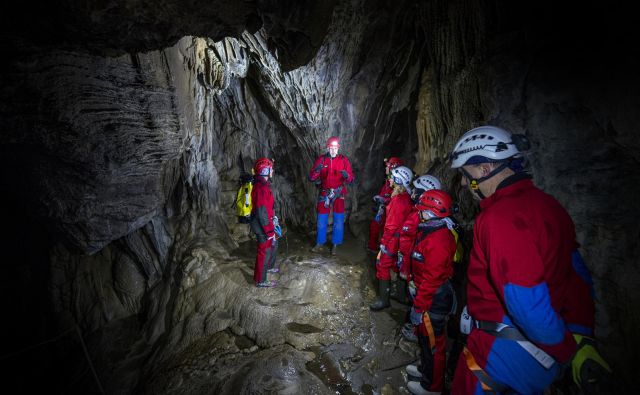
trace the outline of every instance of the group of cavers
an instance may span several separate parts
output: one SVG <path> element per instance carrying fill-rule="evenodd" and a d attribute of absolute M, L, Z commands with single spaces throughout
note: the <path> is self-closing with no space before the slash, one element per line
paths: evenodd
<path fill-rule="evenodd" d="M 451 394 L 541 394 L 557 380 L 570 377 L 574 388 L 585 394 L 611 393 L 611 368 L 598 352 L 594 337 L 594 292 L 591 277 L 579 251 L 573 221 L 558 201 L 535 186 L 525 168 L 525 153 L 529 148 L 527 137 L 493 126 L 482 126 L 467 131 L 456 143 L 450 155 L 451 168 L 460 172 L 462 184 L 479 203 L 481 211 L 475 220 L 466 274 L 466 306 L 460 310 L 451 280 L 462 259 L 460 229 L 453 217 L 457 207 L 437 177 L 427 174 L 416 177 L 397 156 L 385 160 L 386 178 L 381 190 L 374 198 L 376 213 L 371 223 L 367 248 L 376 254 L 376 277 L 378 281 L 378 298 L 369 306 L 374 312 L 390 307 L 391 278 L 397 278 L 396 294 L 408 296 L 411 307 L 401 332 L 407 339 L 417 341 L 420 349 L 419 364 L 406 365 L 407 387 L 412 394 L 441 394 L 445 389 L 447 350 L 447 323 L 450 316 L 461 310 L 459 325 L 464 343 L 459 355 L 449 355 L 456 363 L 450 390 Z M 316 159 L 308 178 L 318 186 L 316 243 L 312 251 L 321 252 L 326 249 L 329 214 L 333 213 L 330 254 L 334 255 L 343 241 L 346 187 L 354 178 L 349 159 L 338 153 L 340 146 L 337 136 L 327 140 L 327 152 Z M 254 281 L 258 287 L 274 287 L 276 282 L 267 280 L 267 272 L 277 272 L 275 253 L 282 230 L 274 213 L 270 179 L 273 175 L 273 160 L 262 158 L 255 162 L 251 198 L 250 226 L 257 237 L 257 253 L 254 270 Z"/>

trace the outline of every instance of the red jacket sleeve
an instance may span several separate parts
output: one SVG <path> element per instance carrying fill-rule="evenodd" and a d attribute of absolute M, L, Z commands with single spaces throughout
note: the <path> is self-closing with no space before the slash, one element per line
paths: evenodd
<path fill-rule="evenodd" d="M 325 156 L 321 154 L 321 156 L 317 158 L 313 166 L 310 171 L 309 176 L 309 180 L 311 181 L 315 181 L 319 178 L 321 174 L 321 170 L 317 170 L 319 166 L 323 165 L 323 161 Z"/>
<path fill-rule="evenodd" d="M 410 256 L 416 236 L 419 222 L 419 216 L 417 210 L 412 209 L 405 220 L 400 231 L 399 247 L 399 251 L 403 256 L 403 261 L 399 271 L 407 277 L 410 273 Z"/>
<path fill-rule="evenodd" d="M 400 231 L 407 215 L 410 211 L 411 208 L 409 194 L 404 193 L 393 197 L 387 208 L 387 214 L 383 234 L 381 238 L 381 242 L 386 248 L 389 253 L 396 254 L 398 250 Z"/>
<path fill-rule="evenodd" d="M 352 183 L 354 178 L 352 168 L 350 163 L 346 156 L 343 156 L 344 162 L 344 169 L 347 173 L 348 177 L 347 178 L 344 182 L 347 184 L 348 184 Z"/>

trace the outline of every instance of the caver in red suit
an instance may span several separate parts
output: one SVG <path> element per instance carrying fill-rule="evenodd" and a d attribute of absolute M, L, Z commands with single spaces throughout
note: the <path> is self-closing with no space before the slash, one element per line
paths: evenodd
<path fill-rule="evenodd" d="M 426 174 L 415 179 L 412 183 L 413 189 L 411 194 L 411 198 L 413 205 L 411 211 L 407 216 L 401 228 L 398 253 L 398 263 L 400 275 L 404 280 L 409 280 L 410 267 L 409 266 L 409 256 L 413 248 L 420 221 L 419 212 L 415 207 L 423 193 L 430 190 L 441 189 L 442 187 L 439 179 L 431 175 Z"/>
<path fill-rule="evenodd" d="M 386 216 L 385 206 L 390 202 L 393 190 L 389 176 L 390 170 L 402 165 L 403 163 L 401 159 L 396 157 L 385 159 L 385 181 L 381 188 L 379 193 L 372 198 L 375 203 L 376 214 L 370 223 L 369 236 L 369 240 L 367 246 L 369 250 L 377 252 L 379 247 L 380 234 L 384 227 Z"/>
<path fill-rule="evenodd" d="M 252 209 L 250 227 L 257 237 L 257 252 L 254 269 L 254 281 L 257 287 L 268 287 L 275 286 L 275 282 L 271 282 L 267 281 L 267 271 L 273 268 L 275 262 L 277 247 L 275 228 L 273 223 L 274 213 L 274 198 L 271 189 L 269 178 L 272 176 L 273 162 L 267 158 L 259 158 L 254 166 L 254 185 L 251 193 L 252 205 Z"/>
<path fill-rule="evenodd" d="M 479 394 L 488 388 L 498 392 L 511 393 L 541 394 L 556 378 L 561 365 L 570 361 L 576 350 L 576 344 L 569 330 L 571 324 L 581 321 L 587 326 L 591 324 L 589 301 L 581 301 L 573 296 L 584 291 L 583 282 L 572 265 L 572 255 L 577 247 L 574 224 L 565 209 L 552 197 L 534 186 L 530 178 L 522 169 L 522 150 L 528 148 L 526 138 L 492 126 L 484 126 L 469 131 L 459 140 L 452 154 L 452 167 L 460 170 L 463 175 L 462 181 L 480 201 L 481 212 L 475 221 L 473 243 L 468 270 L 467 305 L 472 323 L 464 358 L 459 359 L 452 388 L 452 394 Z"/>
<path fill-rule="evenodd" d="M 446 361 L 446 318 L 455 311 L 455 297 L 452 285 L 449 281 L 454 272 L 453 261 L 456 249 L 456 241 L 450 230 L 454 224 L 448 217 L 451 213 L 452 200 L 446 192 L 439 190 L 430 190 L 422 194 L 419 201 L 416 205 L 422 224 L 417 232 L 415 243 L 411 253 L 407 258 L 410 263 L 410 276 L 415 286 L 415 293 L 411 315 L 411 322 L 418 327 L 418 341 L 421 351 L 421 366 L 408 367 L 406 371 L 417 370 L 420 374 L 420 381 L 409 382 L 408 386 L 411 393 L 420 393 L 424 390 L 436 393 L 443 391 Z"/>
<path fill-rule="evenodd" d="M 412 171 L 408 168 L 404 166 L 399 166 L 391 170 L 391 178 L 394 189 L 391 200 L 387 207 L 387 218 L 385 223 L 384 232 L 380 244 L 380 248 L 376 262 L 376 276 L 378 280 L 379 290 L 379 294 L 377 300 L 369 306 L 371 310 L 378 311 L 390 306 L 389 301 L 390 270 L 398 271 L 397 262 L 397 254 L 399 242 L 399 235 L 400 229 L 406 217 L 411 210 L 412 205 L 409 193 L 410 185 L 413 175 Z"/>
<path fill-rule="evenodd" d="M 342 244 L 343 240 L 344 228 L 345 197 L 347 192 L 346 184 L 353 182 L 353 174 L 350 162 L 345 155 L 338 154 L 339 145 L 339 141 L 337 137 L 330 137 L 327 142 L 327 153 L 317 158 L 309 175 L 309 180 L 318 183 L 320 188 L 317 204 L 317 232 L 316 247 L 324 245 L 326 241 L 326 234 L 329 214 L 333 209 L 332 252 L 335 253 L 335 246 Z"/>

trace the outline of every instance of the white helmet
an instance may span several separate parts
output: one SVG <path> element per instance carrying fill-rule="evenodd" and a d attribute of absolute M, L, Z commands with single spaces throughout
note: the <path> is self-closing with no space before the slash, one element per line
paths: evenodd
<path fill-rule="evenodd" d="M 413 173 L 408 167 L 404 166 L 399 166 L 391 170 L 391 177 L 394 183 L 401 185 L 406 188 L 408 188 L 413 177 Z"/>
<path fill-rule="evenodd" d="M 441 189 L 441 184 L 439 180 L 435 177 L 431 175 L 422 175 L 413 181 L 413 187 L 421 189 L 425 191 L 435 189 Z"/>
<path fill-rule="evenodd" d="M 503 129 L 493 126 L 488 125 L 475 128 L 468 131 L 458 140 L 451 155 L 451 168 L 458 168 L 465 165 L 492 162 L 498 162 L 518 155 L 524 150 L 529 149 L 529 143 L 527 139 L 524 135 L 513 135 L 509 132 Z"/>

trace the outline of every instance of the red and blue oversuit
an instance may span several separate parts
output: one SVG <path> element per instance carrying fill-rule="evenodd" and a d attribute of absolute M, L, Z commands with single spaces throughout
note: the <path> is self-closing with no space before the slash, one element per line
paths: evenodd
<path fill-rule="evenodd" d="M 374 200 L 376 204 L 377 211 L 375 217 L 370 221 L 368 248 L 371 250 L 377 251 L 379 247 L 380 234 L 384 227 L 386 216 L 386 206 L 390 201 L 393 190 L 391 186 L 391 182 L 388 178 L 381 188 L 379 194 L 374 197 Z"/>
<path fill-rule="evenodd" d="M 570 325 L 592 326 L 592 307 L 588 301 L 575 296 L 588 293 L 585 282 L 574 268 L 572 257 L 577 247 L 574 224 L 566 211 L 554 198 L 535 187 L 526 173 L 518 173 L 502 181 L 495 193 L 480 202 L 481 212 L 475 222 L 473 243 L 468 270 L 467 299 L 468 312 L 475 320 L 502 323 L 516 327 L 527 339 L 554 359 L 548 369 L 515 341 L 486 332 L 474 326 L 467 340 L 467 348 L 476 363 L 497 385 L 505 387 L 514 392 L 526 394 L 541 394 L 556 378 L 560 364 L 568 363 L 577 348 L 568 327 Z M 459 358 L 451 394 L 483 394 L 481 383 L 470 370 L 464 358 Z"/>
<path fill-rule="evenodd" d="M 383 233 L 380 242 L 380 249 L 379 258 L 376 263 L 376 277 L 380 280 L 390 280 L 390 269 L 398 273 L 397 260 L 397 255 L 399 244 L 400 231 L 403 224 L 413 205 L 409 194 L 405 191 L 392 196 L 390 201 L 386 208 L 386 218 Z"/>
<path fill-rule="evenodd" d="M 273 221 L 274 213 L 274 198 L 271 190 L 270 183 L 265 177 L 260 176 L 256 176 L 251 194 L 252 204 L 252 212 L 250 226 L 252 230 L 257 236 L 257 252 L 254 269 L 254 281 L 256 284 L 267 281 L 267 270 L 272 269 L 275 263 L 277 245 L 276 241 Z"/>
<path fill-rule="evenodd" d="M 333 210 L 333 217 L 332 240 L 333 245 L 339 245 L 343 243 L 344 225 L 345 197 L 347 193 L 346 184 L 353 182 L 353 173 L 351 165 L 346 156 L 340 154 L 333 158 L 328 153 L 317 158 L 309 175 L 309 179 L 314 182 L 319 183 L 320 190 L 317 205 L 317 235 L 316 244 L 321 245 L 325 244 L 328 220 L 329 213 Z"/>
<path fill-rule="evenodd" d="M 410 278 L 414 283 L 417 291 L 413 301 L 413 307 L 416 312 L 421 313 L 428 312 L 428 322 L 432 329 L 427 329 L 424 323 L 418 326 L 418 341 L 421 351 L 421 364 L 419 368 L 422 374 L 421 383 L 422 387 L 433 392 L 441 392 L 444 386 L 446 359 L 446 318 L 455 311 L 455 296 L 453 288 L 449 280 L 454 274 L 453 261 L 456 249 L 456 240 L 444 221 L 438 220 L 432 220 L 424 224 L 433 226 L 422 227 L 417 231 L 416 240 L 412 252 L 407 258 L 410 268 Z"/>

